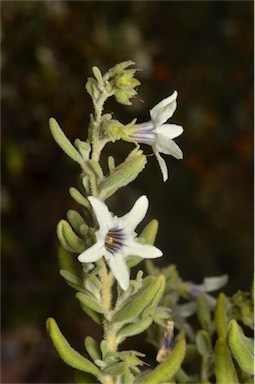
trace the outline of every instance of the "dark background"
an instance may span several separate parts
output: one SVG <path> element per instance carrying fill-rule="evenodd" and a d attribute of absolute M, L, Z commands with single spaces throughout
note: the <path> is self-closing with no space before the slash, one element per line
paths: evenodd
<path fill-rule="evenodd" d="M 48 129 L 48 119 L 52 116 L 56 118 L 70 139 L 86 138 L 89 115 L 92 111 L 91 101 L 85 90 L 85 83 L 94 64 L 104 71 L 121 61 L 132 58 L 143 71 L 136 74 L 142 83 L 138 95 L 144 102 L 135 99 L 132 107 L 123 107 L 111 100 L 106 106 L 109 112 L 115 111 L 115 117 L 126 123 L 137 117 L 140 122 L 149 120 L 148 110 L 176 89 L 179 93 L 178 108 L 170 122 L 184 126 L 184 134 L 175 140 L 184 152 L 184 161 L 179 161 L 165 156 L 169 169 L 169 181 L 162 184 L 161 174 L 155 157 L 149 157 L 145 171 L 130 186 L 119 191 L 115 198 L 109 199 L 109 205 L 119 215 L 128 211 L 138 196 L 145 193 L 150 199 L 150 208 L 145 221 L 155 217 L 161 222 L 156 244 L 164 251 L 165 256 L 156 263 L 163 265 L 175 263 L 183 278 L 200 283 L 204 277 L 228 273 L 230 280 L 226 288 L 227 294 L 232 295 L 237 289 L 248 290 L 252 279 L 253 263 L 253 2 L 243 1 L 105 1 L 81 2 L 50 1 L 2 1 L 2 185 L 1 189 L 2 231 L 2 383 L 43 383 L 72 382 L 72 371 L 60 361 L 45 333 L 45 321 L 48 316 L 55 317 L 61 329 L 72 345 L 82 351 L 82 339 L 89 334 L 100 340 L 99 332 L 80 310 L 72 291 L 58 275 L 56 225 L 68 209 L 77 207 L 68 195 L 68 188 L 75 185 L 79 169 L 55 144 Z M 106 147 L 106 154 L 114 154 L 120 162 L 132 147 L 129 143 Z M 141 345 L 135 349 L 146 351 L 147 345 Z M 151 148 L 145 147 L 145 152 L 151 155 Z"/>

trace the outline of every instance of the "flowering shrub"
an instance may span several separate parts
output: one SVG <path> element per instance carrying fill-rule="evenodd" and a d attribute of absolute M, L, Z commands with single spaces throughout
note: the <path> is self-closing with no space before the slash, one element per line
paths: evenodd
<path fill-rule="evenodd" d="M 183 281 L 173 264 L 161 269 L 155 267 L 151 259 L 165 256 L 154 244 L 158 228 L 157 220 L 152 220 L 138 235 L 134 230 L 144 218 L 149 206 L 149 199 L 144 194 L 135 202 L 133 208 L 122 217 L 114 216 L 105 201 L 119 190 L 135 180 L 148 162 L 139 144 L 151 145 L 159 163 L 164 182 L 169 178 L 166 164 L 160 153 L 171 155 L 178 159 L 182 159 L 182 151 L 173 140 L 183 132 L 182 126 L 167 123 L 176 109 L 177 91 L 150 109 L 151 122 L 137 123 L 135 119 L 126 125 L 113 118 L 112 114 L 103 112 L 105 101 L 113 96 L 118 103 L 129 105 L 137 92 L 136 88 L 140 83 L 134 76 L 137 70 L 129 68 L 133 61 L 125 61 L 115 66 L 103 75 L 97 67 L 92 68 L 94 76 L 88 79 L 85 87 L 92 99 L 94 111 L 90 118 L 87 141 L 76 139 L 74 145 L 66 137 L 55 119 L 50 118 L 50 128 L 54 138 L 60 146 L 81 168 L 79 189 L 70 188 L 70 194 L 80 207 L 79 212 L 71 209 L 67 213 L 67 220 L 61 220 L 56 228 L 61 247 L 59 253 L 60 273 L 69 285 L 77 291 L 76 296 L 83 311 L 102 327 L 102 340 L 99 345 L 89 334 L 85 338 L 86 357 L 74 350 L 64 337 L 53 317 L 47 320 L 47 330 L 59 354 L 66 363 L 75 369 L 75 379 L 77 383 L 130 384 L 149 383 L 154 384 L 170 382 L 185 383 L 211 382 L 216 379 L 217 383 L 251 382 L 253 373 L 253 340 L 245 335 L 241 325 L 253 329 L 253 315 L 252 296 L 248 293 L 239 292 L 230 299 L 221 292 L 217 299 L 207 293 L 222 288 L 227 282 L 227 276 L 205 278 L 202 284 Z M 156 368 L 146 367 L 146 356 L 139 350 L 121 350 L 120 346 L 125 339 L 139 334 L 147 330 L 148 341 L 157 349 Z M 121 164 L 116 165 L 113 155 L 108 157 L 108 170 L 104 171 L 100 163 L 102 150 L 109 141 L 115 143 L 121 140 L 131 142 L 136 146 Z M 132 279 L 130 271 L 145 259 L 145 264 Z M 192 314 L 197 316 L 197 325 L 190 321 Z M 201 362 L 196 372 L 197 361 Z"/>

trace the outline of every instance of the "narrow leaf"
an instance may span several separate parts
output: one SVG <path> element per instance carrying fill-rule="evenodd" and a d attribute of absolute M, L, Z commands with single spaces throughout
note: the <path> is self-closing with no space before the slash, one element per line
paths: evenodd
<path fill-rule="evenodd" d="M 234 320 L 230 320 L 230 326 L 228 336 L 228 341 L 230 349 L 235 359 L 239 365 L 244 371 L 249 373 L 254 374 L 254 349 L 253 340 L 247 337 L 241 332 L 238 323 Z"/>
<path fill-rule="evenodd" d="M 214 318 L 218 335 L 219 336 L 226 337 L 227 333 L 228 326 L 227 307 L 227 300 L 226 296 L 222 293 L 220 293 L 218 297 L 216 306 L 215 311 Z"/>
<path fill-rule="evenodd" d="M 72 187 L 69 190 L 69 192 L 72 198 L 81 205 L 89 209 L 90 209 L 90 204 L 89 202 L 76 188 Z"/>
<path fill-rule="evenodd" d="M 119 332 L 117 336 L 118 344 L 122 343 L 127 337 L 133 336 L 141 333 L 145 331 L 151 324 L 153 320 L 151 317 L 148 317 L 147 319 L 139 321 L 133 324 L 127 326 L 121 330 Z"/>
<path fill-rule="evenodd" d="M 80 154 L 67 138 L 60 127 L 56 120 L 54 118 L 50 118 L 49 120 L 49 124 L 51 132 L 54 138 L 57 143 L 70 158 L 82 165 L 83 164 L 83 160 Z"/>
<path fill-rule="evenodd" d="M 227 346 L 226 341 L 224 337 L 219 337 L 217 341 L 216 340 L 215 351 L 215 368 L 216 378 L 217 384 L 227 384 L 229 383 L 234 384 L 238 384 L 238 379 L 237 375 L 231 356 L 230 352 Z"/>
<path fill-rule="evenodd" d="M 125 306 L 122 308 L 113 316 L 112 321 L 117 322 L 122 322 L 124 323 L 129 322 L 139 316 L 147 305 L 151 303 L 157 293 L 161 288 L 163 283 L 165 285 L 165 279 L 164 275 L 160 275 L 154 279 L 150 285 L 144 289 L 139 290 L 137 293 L 132 296 L 125 302 Z"/>
<path fill-rule="evenodd" d="M 48 333 L 52 340 L 54 345 L 60 356 L 65 362 L 67 364 L 74 368 L 91 374 L 97 377 L 100 375 L 100 371 L 98 369 L 95 365 L 72 348 L 61 332 L 57 324 L 53 318 L 48 318 L 46 325 Z"/>
<path fill-rule="evenodd" d="M 178 342 L 178 343 L 170 354 L 167 360 L 160 364 L 149 374 L 146 377 L 143 381 L 143 384 L 159 384 L 164 383 L 170 380 L 176 373 L 180 368 L 185 355 L 186 343 L 184 339 Z"/>
<path fill-rule="evenodd" d="M 79 300 L 81 302 L 86 306 L 95 311 L 101 314 L 105 314 L 107 313 L 107 309 L 100 304 L 94 299 L 83 293 L 79 292 L 76 295 L 76 296 Z"/>
<path fill-rule="evenodd" d="M 85 339 L 85 347 L 88 353 L 93 361 L 100 359 L 101 359 L 101 354 L 100 349 L 98 345 L 94 339 L 92 337 L 88 336 Z"/>

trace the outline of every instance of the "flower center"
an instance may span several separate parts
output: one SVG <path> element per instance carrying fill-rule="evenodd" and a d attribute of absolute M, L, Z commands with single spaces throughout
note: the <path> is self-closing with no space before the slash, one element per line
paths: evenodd
<path fill-rule="evenodd" d="M 142 143 L 150 145 L 154 144 L 155 140 L 155 135 L 153 123 L 150 121 L 148 122 L 143 123 L 139 124 L 136 124 L 135 127 L 138 128 L 137 131 L 129 135 L 131 138 L 139 143 Z"/>
<path fill-rule="evenodd" d="M 125 237 L 126 237 L 122 229 L 116 228 L 112 228 L 107 234 L 105 238 L 105 246 L 108 251 L 113 254 L 118 252 L 122 249 L 124 245 Z"/>

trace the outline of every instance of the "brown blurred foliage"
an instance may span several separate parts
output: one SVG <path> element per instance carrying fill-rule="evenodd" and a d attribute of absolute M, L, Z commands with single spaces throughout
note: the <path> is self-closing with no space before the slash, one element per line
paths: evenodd
<path fill-rule="evenodd" d="M 122 60 L 133 59 L 143 71 L 138 72 L 142 85 L 133 106 L 124 108 L 109 101 L 106 107 L 125 123 L 136 117 L 142 122 L 149 118 L 148 109 L 175 90 L 179 91 L 178 108 L 172 119 L 173 123 L 183 125 L 185 132 L 177 141 L 184 153 L 184 161 L 168 158 L 170 178 L 166 184 L 162 183 L 158 165 L 154 157 L 149 157 L 149 162 L 143 174 L 129 187 L 120 191 L 109 204 L 120 214 L 129 209 L 138 195 L 146 193 L 150 200 L 150 211 L 147 219 L 156 217 L 160 223 L 157 244 L 167 256 L 158 263 L 176 263 L 183 278 L 199 282 L 206 276 L 228 273 L 231 280 L 226 291 L 232 295 L 237 289 L 249 289 L 253 268 L 253 2 L 247 1 L 101 1 L 2 1 L 2 205 L 2 382 L 20 383 L 45 382 L 72 382 L 72 372 L 60 362 L 45 334 L 45 319 L 49 316 L 55 317 L 66 336 L 74 347 L 82 349 L 82 338 L 89 334 L 99 339 L 100 335 L 92 323 L 81 312 L 71 290 L 58 275 L 55 228 L 58 220 L 65 216 L 66 210 L 76 206 L 68 194 L 68 188 L 75 185 L 79 170 L 54 143 L 48 128 L 48 118 L 54 116 L 72 141 L 77 137 L 86 138 L 86 129 L 92 106 L 84 86 L 94 64 L 104 71 Z M 120 159 L 132 148 L 126 144 L 106 147 Z M 148 146 L 145 153 L 152 154 Z"/>

